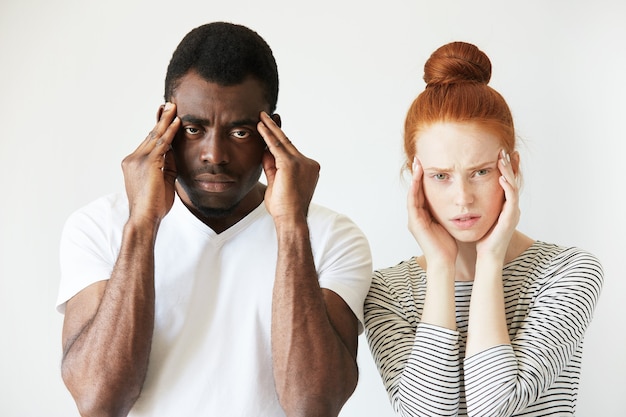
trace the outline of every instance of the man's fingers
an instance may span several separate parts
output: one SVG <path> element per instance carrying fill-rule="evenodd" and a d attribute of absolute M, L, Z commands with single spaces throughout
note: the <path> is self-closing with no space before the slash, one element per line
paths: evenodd
<path fill-rule="evenodd" d="M 155 145 L 155 150 L 160 154 L 164 154 L 171 149 L 171 145 L 180 127 L 180 119 L 176 116 L 172 121 L 167 127 L 164 133 L 156 140 Z"/>
<path fill-rule="evenodd" d="M 180 123 L 176 115 L 176 108 L 174 104 L 170 103 L 166 103 L 165 105 L 161 105 L 158 114 L 159 119 L 157 123 L 149 133 L 139 147 L 147 147 L 149 153 L 155 145 L 159 146 L 166 142 L 168 148 L 180 125 Z"/>
<path fill-rule="evenodd" d="M 296 150 L 292 143 L 282 130 L 266 112 L 262 112 L 260 121 L 258 124 L 257 128 L 262 137 L 270 150 L 279 151 L 280 147 L 286 150 Z"/>

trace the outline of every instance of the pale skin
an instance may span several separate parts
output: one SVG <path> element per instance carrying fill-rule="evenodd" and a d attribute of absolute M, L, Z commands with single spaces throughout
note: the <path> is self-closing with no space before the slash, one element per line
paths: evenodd
<path fill-rule="evenodd" d="M 263 201 L 274 220 L 278 239 L 278 252 L 272 304 L 272 352 L 274 373 L 279 401 L 288 416 L 335 416 L 355 389 L 358 376 L 356 360 L 358 328 L 357 319 L 345 302 L 334 292 L 320 288 L 312 254 L 306 217 L 319 174 L 319 164 L 301 154 L 282 131 L 278 115 L 270 116 L 258 81 L 249 79 L 240 85 L 224 87 L 203 80 L 191 72 L 183 78 L 171 102 L 159 110 L 157 124 L 148 136 L 122 163 L 130 210 L 129 220 L 124 228 L 120 253 L 109 280 L 96 283 L 81 291 L 67 303 L 62 337 L 63 351 L 62 375 L 83 416 L 126 416 L 140 394 L 148 367 L 154 319 L 154 245 L 160 222 L 171 209 L 176 192 L 196 216 L 217 232 L 226 230 Z M 199 193 L 201 200 L 218 205 L 230 199 L 242 199 L 231 215 L 216 219 L 205 216 L 193 206 L 188 190 Z M 186 174 L 201 163 L 225 169 L 219 178 L 196 178 Z M 257 181 L 261 165 L 268 180 L 267 187 Z M 185 139 L 174 140 L 180 130 Z M 192 187 L 183 190 L 181 181 Z"/>
<path fill-rule="evenodd" d="M 474 281 L 470 305 L 466 351 L 467 357 L 498 345 L 510 344 L 504 308 L 502 273 L 503 266 L 530 246 L 533 240 L 516 230 L 520 215 L 519 204 L 519 192 L 516 179 L 519 167 L 519 156 L 517 152 L 507 153 L 498 137 L 476 124 L 443 122 L 429 126 L 417 136 L 416 155 L 412 167 L 412 179 L 407 202 L 409 217 L 409 229 L 424 253 L 417 261 L 427 272 L 427 291 L 421 321 L 456 331 L 454 281 Z"/>

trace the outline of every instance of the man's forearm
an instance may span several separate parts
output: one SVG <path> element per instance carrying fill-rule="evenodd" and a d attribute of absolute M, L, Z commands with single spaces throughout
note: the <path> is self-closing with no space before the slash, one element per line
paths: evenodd
<path fill-rule="evenodd" d="M 151 345 L 154 319 L 154 247 L 155 231 L 138 228 L 128 223 L 125 228 L 120 253 L 110 279 L 106 283 L 100 303 L 92 318 L 88 320 L 79 332 L 65 343 L 62 371 L 65 382 L 74 397 L 83 415 L 125 416 L 138 397 L 146 374 Z"/>
<path fill-rule="evenodd" d="M 302 415 L 336 416 L 356 386 L 358 375 L 356 363 L 356 344 L 352 353 L 333 326 L 318 279 L 311 250 L 308 227 L 305 223 L 277 226 L 278 240 L 278 256 L 273 298 L 272 331 L 272 344 L 274 371 L 279 399 L 287 414 L 291 416 Z M 353 335 L 356 340 L 356 328 Z"/>

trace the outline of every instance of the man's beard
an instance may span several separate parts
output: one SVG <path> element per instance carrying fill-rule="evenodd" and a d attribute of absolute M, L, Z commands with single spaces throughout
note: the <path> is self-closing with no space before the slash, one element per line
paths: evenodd
<path fill-rule="evenodd" d="M 232 214 L 240 203 L 238 201 L 234 206 L 227 208 L 218 208 L 206 207 L 200 206 L 194 203 L 196 210 L 206 218 L 223 218 L 228 216 Z"/>
<path fill-rule="evenodd" d="M 185 190 L 194 210 L 196 211 L 204 217 L 208 219 L 213 218 L 224 218 L 232 214 L 236 210 L 239 205 L 241 201 L 235 201 L 231 206 L 225 207 L 216 207 L 206 206 L 202 201 L 201 197 L 193 190 L 186 189 Z"/>

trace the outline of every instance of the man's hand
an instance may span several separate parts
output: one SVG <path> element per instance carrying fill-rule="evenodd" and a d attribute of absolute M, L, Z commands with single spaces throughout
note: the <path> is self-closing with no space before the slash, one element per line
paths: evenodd
<path fill-rule="evenodd" d="M 276 388 L 280 403 L 286 415 L 337 416 L 342 406 L 355 389 L 358 377 L 356 361 L 358 326 L 357 318 L 343 299 L 331 290 L 321 288 L 312 252 L 307 216 L 319 175 L 319 164 L 301 154 L 285 135 L 279 126 L 280 120 L 276 114 L 273 118 L 262 112 L 257 128 L 268 147 L 263 158 L 263 165 L 268 183 L 265 195 L 265 204 L 276 225 L 278 248 L 275 280 L 272 298 L 272 329 L 271 333 L 272 361 Z"/>
<path fill-rule="evenodd" d="M 281 129 L 267 113 L 263 112 L 261 116 L 261 120 L 258 124 L 258 130 L 266 143 L 268 148 L 263 158 L 263 167 L 268 181 L 268 185 L 265 196 L 265 205 L 275 221 L 281 219 L 306 219 L 309 205 L 312 199 L 319 176 L 320 165 L 315 161 L 302 155 L 291 142 Z"/>
<path fill-rule="evenodd" d="M 180 120 L 176 115 L 175 105 L 167 102 L 160 110 L 160 118 L 156 125 L 150 133 L 134 152 L 126 157 L 122 163 L 126 190 L 129 200 L 130 218 L 139 221 L 147 221 L 158 225 L 163 217 L 167 214 L 173 205 L 175 188 L 176 168 L 170 146 L 180 126 Z"/>

